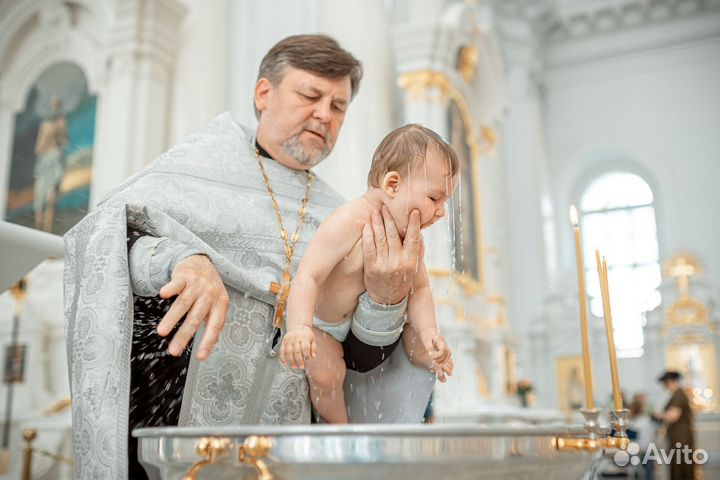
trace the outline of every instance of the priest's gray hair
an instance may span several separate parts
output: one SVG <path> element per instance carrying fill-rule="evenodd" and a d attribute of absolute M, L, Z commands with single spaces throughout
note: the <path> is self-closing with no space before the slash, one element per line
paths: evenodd
<path fill-rule="evenodd" d="M 266 78 L 274 85 L 278 84 L 282 79 L 287 67 L 291 67 L 303 70 L 324 78 L 339 79 L 349 76 L 351 83 L 351 99 L 356 95 L 363 74 L 362 63 L 349 52 L 341 47 L 336 40 L 326 35 L 315 34 L 297 35 L 287 37 L 272 47 L 264 57 L 259 68 L 257 79 Z M 260 113 L 255 107 L 256 116 L 259 120 Z"/>

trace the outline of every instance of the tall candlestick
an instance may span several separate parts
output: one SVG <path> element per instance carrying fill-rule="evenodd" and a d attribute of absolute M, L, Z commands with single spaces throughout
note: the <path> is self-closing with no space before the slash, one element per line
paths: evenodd
<path fill-rule="evenodd" d="M 601 263 L 599 251 L 596 249 L 596 260 L 600 284 L 603 307 L 603 312 L 608 345 L 612 386 L 614 405 L 614 410 L 622 410 L 623 407 L 619 381 L 617 362 L 614 340 L 611 309 L 610 304 L 607 263 L 604 257 Z"/>
<path fill-rule="evenodd" d="M 586 298 L 586 289 L 584 275 L 584 267 L 581 238 L 576 207 L 570 206 L 570 219 L 573 225 L 575 241 L 577 264 L 579 301 L 580 307 L 581 343 L 583 362 L 586 403 L 586 407 L 589 411 L 594 408 L 592 372 L 591 360 L 589 350 L 588 327 Z"/>

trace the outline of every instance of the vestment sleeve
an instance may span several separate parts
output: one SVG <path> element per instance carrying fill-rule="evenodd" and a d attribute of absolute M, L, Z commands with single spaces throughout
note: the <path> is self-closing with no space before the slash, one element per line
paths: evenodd
<path fill-rule="evenodd" d="M 190 256 L 204 253 L 199 250 L 185 245 L 172 239 L 164 237 L 156 237 L 128 228 L 128 262 L 130 273 L 131 288 L 134 294 L 143 297 L 153 297 L 158 295 L 161 287 L 170 281 L 172 271 L 178 262 Z"/>
<path fill-rule="evenodd" d="M 357 338 L 368 345 L 377 346 L 388 346 L 397 340 L 402 332 L 407 308 L 407 297 L 395 305 L 387 305 L 379 304 L 372 300 L 365 291 L 359 298 L 357 307 L 353 319 L 351 329 Z"/>

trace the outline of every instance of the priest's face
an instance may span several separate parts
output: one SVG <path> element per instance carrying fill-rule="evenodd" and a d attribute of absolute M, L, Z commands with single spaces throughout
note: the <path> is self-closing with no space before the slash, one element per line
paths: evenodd
<path fill-rule="evenodd" d="M 280 80 L 273 85 L 268 79 L 262 78 L 257 82 L 255 90 L 255 106 L 261 112 L 258 128 L 258 142 L 279 162 L 293 169 L 306 170 L 318 164 L 328 156 L 334 146 L 351 98 L 351 82 L 349 77 L 337 79 L 321 77 L 306 71 L 288 67 Z"/>

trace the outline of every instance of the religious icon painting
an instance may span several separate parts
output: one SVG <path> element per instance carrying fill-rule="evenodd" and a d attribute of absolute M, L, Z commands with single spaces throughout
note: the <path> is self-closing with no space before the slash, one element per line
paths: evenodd
<path fill-rule="evenodd" d="M 558 408 L 564 412 L 569 412 L 577 410 L 583 407 L 585 402 L 584 393 L 584 386 L 582 356 L 566 356 L 564 357 L 556 357 L 555 363 L 556 371 Z"/>
<path fill-rule="evenodd" d="M 39 76 L 28 93 L 24 110 L 15 116 L 5 214 L 6 221 L 61 235 L 70 229 L 88 212 L 93 154 L 97 97 L 89 94 L 85 74 L 76 64 L 61 61 L 49 67 Z"/>

